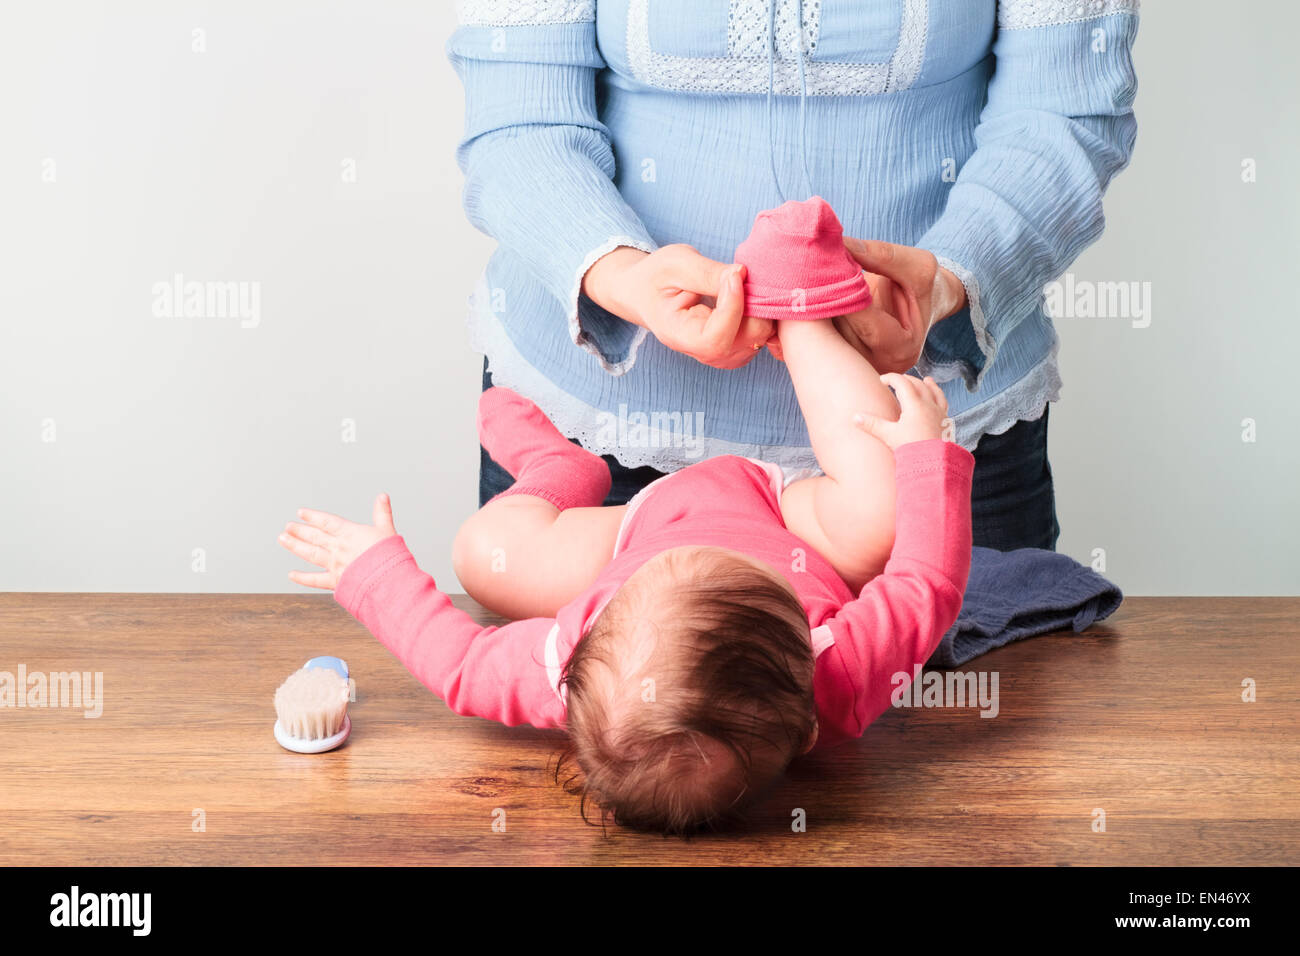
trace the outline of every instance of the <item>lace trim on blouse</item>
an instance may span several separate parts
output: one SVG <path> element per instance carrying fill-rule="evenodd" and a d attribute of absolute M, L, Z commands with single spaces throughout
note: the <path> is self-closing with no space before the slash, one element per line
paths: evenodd
<path fill-rule="evenodd" d="M 596 10 L 595 0 L 457 0 L 458 24 L 465 26 L 509 26 L 583 22 L 594 22 Z"/>
<path fill-rule="evenodd" d="M 732 0 L 728 21 L 728 57 L 691 57 L 655 52 L 650 45 L 648 0 L 629 0 L 626 38 L 629 69 L 642 82 L 660 89 L 690 92 L 767 93 L 769 77 L 766 6 L 749 0 Z M 928 0 L 904 0 L 898 45 L 887 63 L 862 63 L 805 59 L 803 64 L 807 95 L 871 95 L 907 89 L 915 82 L 922 65 L 928 29 Z M 804 29 L 800 38 L 796 0 L 777 0 L 777 57 L 773 66 L 773 93 L 796 96 L 802 91 L 797 50 L 801 41 L 815 45 L 820 28 L 821 5 L 805 0 L 803 9 Z M 761 10 L 762 24 L 755 20 Z"/>
<path fill-rule="evenodd" d="M 1084 21 L 1118 13 L 1139 13 L 1140 0 L 1001 0 L 997 6 L 997 22 L 1000 30 L 1024 29 Z"/>

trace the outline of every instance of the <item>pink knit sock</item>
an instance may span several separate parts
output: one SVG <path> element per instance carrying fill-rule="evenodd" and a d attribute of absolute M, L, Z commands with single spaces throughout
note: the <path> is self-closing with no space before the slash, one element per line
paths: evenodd
<path fill-rule="evenodd" d="M 565 438 L 534 403 L 507 388 L 496 386 L 483 391 L 479 401 L 478 422 L 480 442 L 491 457 L 516 479 L 515 484 L 492 499 L 522 494 L 543 498 L 561 510 L 574 507 L 601 506 L 612 485 L 610 471 L 604 460 Z"/>
<path fill-rule="evenodd" d="M 842 224 L 830 206 L 819 196 L 803 201 L 787 201 L 778 207 L 758 213 L 751 233 L 735 250 L 734 261 L 747 266 L 745 315 L 776 320 L 821 320 L 865 309 L 873 301 L 863 270 L 844 245 Z"/>

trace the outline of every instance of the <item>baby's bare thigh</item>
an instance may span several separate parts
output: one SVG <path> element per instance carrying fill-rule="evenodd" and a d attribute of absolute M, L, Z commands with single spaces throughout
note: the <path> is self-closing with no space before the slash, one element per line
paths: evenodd
<path fill-rule="evenodd" d="M 514 619 L 555 615 L 558 610 L 588 589 L 610 560 L 626 506 L 567 509 L 563 512 L 541 499 L 518 494 L 489 503 L 462 526 L 453 549 L 453 563 L 459 580 L 469 595 L 492 611 Z"/>

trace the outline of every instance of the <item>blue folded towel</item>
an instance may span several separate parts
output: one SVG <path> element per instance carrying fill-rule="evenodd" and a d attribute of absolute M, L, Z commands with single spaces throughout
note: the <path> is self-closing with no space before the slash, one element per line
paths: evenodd
<path fill-rule="evenodd" d="M 1026 548 L 1004 552 L 977 546 L 973 550 L 970 575 L 958 619 L 945 635 L 927 665 L 933 667 L 956 667 L 999 646 L 1018 640 L 1071 627 L 1076 633 L 1111 615 L 1124 598 L 1119 588 L 1098 573 L 1063 554 L 1042 549 Z"/>

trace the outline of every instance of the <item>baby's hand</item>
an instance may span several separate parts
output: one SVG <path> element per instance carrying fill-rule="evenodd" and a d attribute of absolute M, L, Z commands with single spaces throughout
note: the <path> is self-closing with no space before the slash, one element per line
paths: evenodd
<path fill-rule="evenodd" d="M 390 500 L 386 494 L 380 494 L 376 499 L 373 510 L 373 525 L 357 524 L 332 514 L 301 508 L 297 513 L 305 524 L 290 522 L 278 538 L 280 544 L 298 557 L 325 570 L 320 572 L 289 571 L 289 576 L 294 582 L 310 587 L 333 590 L 347 567 L 368 548 L 382 540 L 396 534 Z"/>
<path fill-rule="evenodd" d="M 852 418 L 856 426 L 885 443 L 892 450 L 911 442 L 950 437 L 944 432 L 949 422 L 947 415 L 948 405 L 943 391 L 930 376 L 922 380 L 913 376 L 894 373 L 881 374 L 882 382 L 893 389 L 901 407 L 901 417 L 895 422 L 864 413 L 857 413 Z"/>

